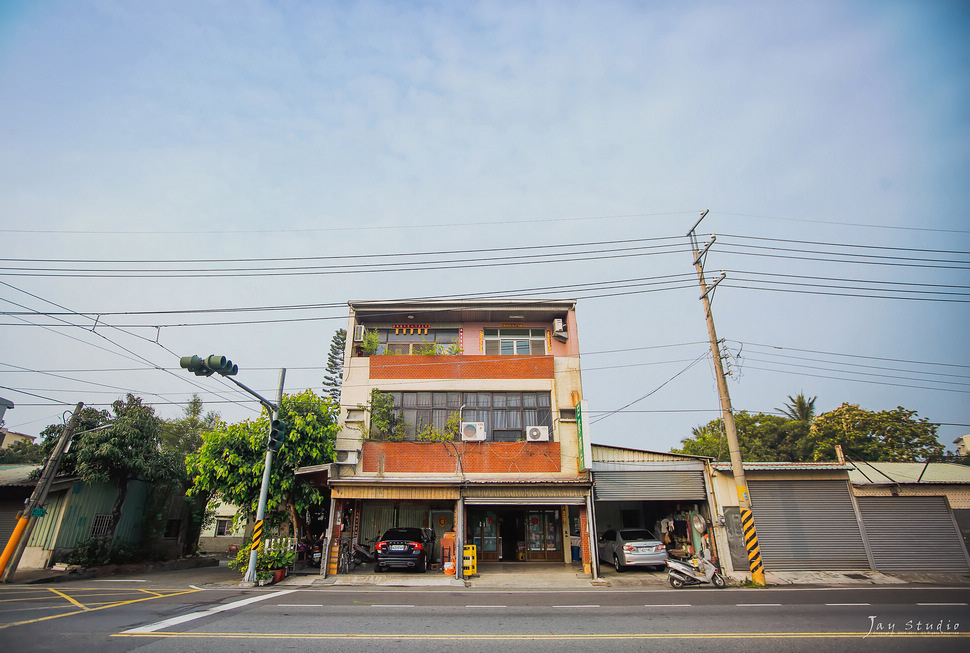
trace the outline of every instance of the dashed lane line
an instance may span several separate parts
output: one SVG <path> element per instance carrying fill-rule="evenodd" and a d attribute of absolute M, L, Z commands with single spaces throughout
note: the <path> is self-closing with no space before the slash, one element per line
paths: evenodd
<path fill-rule="evenodd" d="M 192 632 L 125 632 L 112 635 L 112 637 L 160 637 L 178 639 L 214 639 L 279 640 L 336 640 L 359 641 L 365 640 L 386 641 L 408 640 L 415 641 L 481 641 L 485 640 L 522 641 L 568 641 L 575 642 L 578 635 L 574 633 L 553 634 L 549 633 L 524 633 L 520 634 L 496 633 L 471 634 L 465 633 L 417 634 L 312 633 Z M 970 633 L 932 633 L 904 634 L 884 632 L 868 633 L 863 631 L 843 632 L 823 632 L 724 633 L 720 632 L 676 633 L 596 633 L 597 639 L 610 640 L 668 640 L 672 639 L 693 640 L 810 639 L 861 639 L 866 636 L 874 638 L 941 639 L 967 639 Z"/>

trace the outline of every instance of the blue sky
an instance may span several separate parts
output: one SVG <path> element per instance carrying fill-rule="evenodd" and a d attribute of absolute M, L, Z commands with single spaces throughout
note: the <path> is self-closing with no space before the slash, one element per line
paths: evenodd
<path fill-rule="evenodd" d="M 30 276 L 55 267 L 137 268 L 122 261 L 350 256 L 410 253 L 484 249 L 604 241 L 683 237 L 703 209 L 711 209 L 699 232 L 719 234 L 707 262 L 711 277 L 729 271 L 713 305 L 719 334 L 739 356 L 730 388 L 736 409 L 771 411 L 802 390 L 824 411 L 848 401 L 876 411 L 902 405 L 944 425 L 943 443 L 970 431 L 970 351 L 965 336 L 970 238 L 968 219 L 968 9 L 959 2 L 676 3 L 84 2 L 3 3 L 0 13 L 0 223 L 4 257 L 0 289 L 3 311 L 71 309 L 70 326 L 36 315 L 2 316 L 0 394 L 18 404 L 5 418 L 8 428 L 35 434 L 76 402 L 108 403 L 126 388 L 143 395 L 167 418 L 195 391 L 231 421 L 254 413 L 226 388 L 174 373 L 174 354 L 224 352 L 241 365 L 243 381 L 271 394 L 280 365 L 289 368 L 287 389 L 318 388 L 331 334 L 345 323 L 345 308 L 223 314 L 234 321 L 301 318 L 298 322 L 196 326 L 214 316 L 168 312 L 210 308 L 257 307 L 564 287 L 557 295 L 578 296 L 585 393 L 594 411 L 612 411 L 650 393 L 627 410 L 596 422 L 596 441 L 665 451 L 718 413 L 702 311 L 690 279 L 663 293 L 580 292 L 576 284 L 693 273 L 689 252 L 545 264 L 386 273 L 201 278 Z M 115 263 L 55 264 L 52 259 L 86 259 Z M 818 288 L 819 284 L 854 286 L 852 291 Z M 781 279 L 810 286 L 771 286 Z M 906 299 L 885 299 L 907 287 Z"/>

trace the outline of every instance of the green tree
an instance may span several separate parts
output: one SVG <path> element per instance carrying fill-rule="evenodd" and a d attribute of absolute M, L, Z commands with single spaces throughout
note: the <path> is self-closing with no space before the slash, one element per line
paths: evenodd
<path fill-rule="evenodd" d="M 193 394 L 182 417 L 163 421 L 160 434 L 160 444 L 163 452 L 170 453 L 173 459 L 173 480 L 178 480 L 178 485 L 159 489 L 160 491 L 180 489 L 186 502 L 187 518 L 181 523 L 178 541 L 183 555 L 191 554 L 197 549 L 198 541 L 206 521 L 210 517 L 208 510 L 210 494 L 202 492 L 189 495 L 188 491 L 194 484 L 186 466 L 187 455 L 198 451 L 202 445 L 204 433 L 213 430 L 219 422 L 219 414 L 213 411 L 204 412 L 203 402 L 197 394 Z"/>
<path fill-rule="evenodd" d="M 193 394 L 181 418 L 163 421 L 160 433 L 160 444 L 163 450 L 182 454 L 183 458 L 201 447 L 203 433 L 213 429 L 219 420 L 219 414 L 213 411 L 208 412 L 203 415 L 203 402 L 197 394 Z"/>
<path fill-rule="evenodd" d="M 813 460 L 837 460 L 835 445 L 841 444 L 845 454 L 853 458 L 868 461 L 901 462 L 929 460 L 942 456 L 944 448 L 937 438 L 938 425 L 917 416 L 917 411 L 898 407 L 893 410 L 874 412 L 861 409 L 858 405 L 843 403 L 840 407 L 816 417 L 811 426 L 811 437 L 814 443 Z"/>
<path fill-rule="evenodd" d="M 0 449 L 0 464 L 30 464 L 43 463 L 46 459 L 44 447 L 29 440 L 18 440 L 10 446 L 6 448 Z"/>
<path fill-rule="evenodd" d="M 760 413 L 750 414 L 744 410 L 735 414 L 735 420 L 742 459 L 748 461 L 798 461 L 804 459 L 805 451 L 804 439 L 808 432 L 808 423 L 789 420 L 780 416 Z M 674 453 L 711 457 L 718 461 L 730 461 L 730 454 L 724 430 L 723 419 L 716 419 L 703 426 L 694 428 L 691 437 L 682 439 L 682 448 L 670 450 Z"/>
<path fill-rule="evenodd" d="M 796 397 L 788 396 L 789 402 L 783 409 L 776 409 L 791 420 L 796 421 L 800 421 L 811 422 L 814 417 L 816 397 L 809 399 L 803 393 L 799 393 Z"/>
<path fill-rule="evenodd" d="M 110 543 L 113 539 L 132 480 L 143 479 L 150 482 L 169 483 L 178 475 L 179 462 L 177 457 L 161 453 L 159 442 L 161 422 L 151 407 L 143 405 L 141 398 L 128 394 L 124 400 L 118 400 L 113 403 L 111 413 L 87 408 L 82 410 L 69 452 L 65 456 L 60 469 L 61 475 L 75 475 L 87 484 L 108 483 L 117 487 L 117 497 L 111 512 L 111 523 L 105 539 Z M 64 426 L 55 425 L 44 430 L 51 449 L 60 433 Z"/>
<path fill-rule="evenodd" d="M 329 351 L 326 369 L 327 373 L 323 383 L 324 392 L 331 400 L 335 405 L 339 402 L 342 383 L 344 356 L 347 332 L 345 329 L 338 329 L 332 337 L 331 346 Z"/>
<path fill-rule="evenodd" d="M 264 519 L 269 527 L 279 526 L 289 518 L 295 533 L 308 509 L 323 502 L 323 496 L 317 488 L 297 478 L 295 471 L 301 467 L 332 462 L 336 435 L 338 410 L 328 399 L 319 397 L 309 389 L 302 393 L 284 396 L 279 418 L 289 426 L 286 441 L 273 457 L 268 495 Z M 269 429 L 269 416 L 265 409 L 259 418 L 235 424 L 219 423 L 215 429 L 203 434 L 203 444 L 198 452 L 189 456 L 188 467 L 194 481 L 190 494 L 209 493 L 238 506 L 247 517 L 254 516 L 257 509 Z"/>

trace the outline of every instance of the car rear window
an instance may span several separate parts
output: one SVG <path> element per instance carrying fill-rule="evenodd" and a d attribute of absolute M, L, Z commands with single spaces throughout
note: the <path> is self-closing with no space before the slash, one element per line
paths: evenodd
<path fill-rule="evenodd" d="M 395 528 L 385 532 L 381 539 L 384 540 L 399 540 L 422 541 L 422 534 L 420 529 L 416 528 Z"/>
<path fill-rule="evenodd" d="M 619 532 L 622 539 L 627 541 L 632 540 L 656 540 L 655 536 L 650 532 L 644 529 L 638 529 L 634 530 L 623 530 Z"/>

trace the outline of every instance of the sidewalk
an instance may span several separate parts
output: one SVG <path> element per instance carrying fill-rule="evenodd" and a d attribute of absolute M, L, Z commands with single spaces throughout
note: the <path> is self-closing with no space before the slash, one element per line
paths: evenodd
<path fill-rule="evenodd" d="M 221 563 L 217 557 L 194 557 L 156 563 L 146 563 L 115 565 L 109 565 L 86 569 L 71 567 L 64 569 L 29 569 L 19 570 L 14 573 L 11 584 L 50 584 L 96 578 L 119 576 L 151 574 L 184 570 L 218 567 Z"/>

